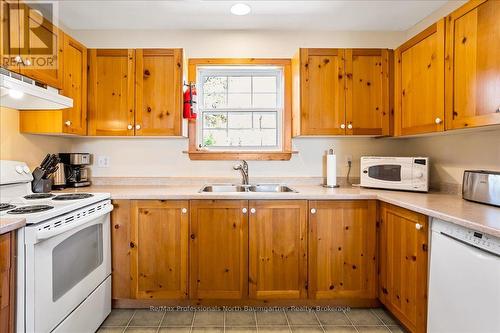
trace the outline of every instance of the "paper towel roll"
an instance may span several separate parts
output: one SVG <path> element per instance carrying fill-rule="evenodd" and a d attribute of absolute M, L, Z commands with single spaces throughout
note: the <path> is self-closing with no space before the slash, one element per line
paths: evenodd
<path fill-rule="evenodd" d="M 327 154 L 326 159 L 327 179 L 326 185 L 329 187 L 333 187 L 337 186 L 337 181 L 336 160 L 336 155 L 334 154 Z"/>

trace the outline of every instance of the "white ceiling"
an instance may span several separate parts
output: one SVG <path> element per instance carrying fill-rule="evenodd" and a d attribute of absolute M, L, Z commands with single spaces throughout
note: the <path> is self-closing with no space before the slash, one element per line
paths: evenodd
<path fill-rule="evenodd" d="M 74 30 L 119 30 L 140 29 L 197 30 L 201 29 L 226 30 L 320 30 L 343 31 L 401 31 L 406 30 L 445 4 L 449 0 L 397 0 L 305 1 L 284 1 L 266 0 L 254 1 L 186 0 L 155 1 L 145 0 L 126 1 L 118 0 L 59 0 L 59 20 L 67 27 Z M 238 2 L 243 2 L 251 6 L 252 10 L 251 14 L 239 17 L 229 14 L 231 5 Z"/>

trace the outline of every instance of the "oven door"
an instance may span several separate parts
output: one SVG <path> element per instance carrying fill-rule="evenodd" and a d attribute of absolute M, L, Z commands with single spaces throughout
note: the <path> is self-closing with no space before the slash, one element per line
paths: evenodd
<path fill-rule="evenodd" d="M 38 230 L 38 241 L 33 244 L 27 244 L 26 253 L 26 332 L 50 332 L 81 303 L 111 274 L 110 251 L 110 213 L 111 208 L 101 211 L 95 216 L 89 216 L 74 228 L 51 231 L 47 232 Z"/>

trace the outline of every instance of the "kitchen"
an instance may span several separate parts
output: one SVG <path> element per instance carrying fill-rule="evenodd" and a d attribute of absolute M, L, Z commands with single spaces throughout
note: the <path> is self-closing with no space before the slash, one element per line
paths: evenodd
<path fill-rule="evenodd" d="M 500 232 L 499 184 L 500 158 L 500 67 L 497 60 L 499 1 L 249 1 L 240 5 L 235 1 L 31 1 L 26 8 L 22 2 L 2 0 L 2 30 L 11 38 L 2 40 L 2 97 L 0 115 L 1 203 L 16 206 L 2 212 L 1 330 L 21 332 L 163 331 L 184 332 L 260 331 L 313 332 L 497 332 L 500 328 L 500 273 L 498 251 Z M 34 52 L 20 46 L 16 16 L 41 24 L 51 35 L 58 61 L 51 69 L 32 64 Z M 34 204 L 54 207 L 42 212 L 15 214 L 9 211 Z M 32 192 L 54 195 L 27 203 Z M 71 192 L 94 196 L 63 200 Z M 83 247 L 73 235 L 83 236 L 92 246 Z M 25 95 L 17 99 L 12 84 L 17 84 Z M 60 222 L 61 233 L 43 228 Z M 55 13 L 50 21 L 43 3 Z M 490 173 L 463 173 L 467 170 L 486 170 Z M 32 91 L 34 79 L 42 86 Z M 75 220 L 66 225 L 61 217 Z"/>

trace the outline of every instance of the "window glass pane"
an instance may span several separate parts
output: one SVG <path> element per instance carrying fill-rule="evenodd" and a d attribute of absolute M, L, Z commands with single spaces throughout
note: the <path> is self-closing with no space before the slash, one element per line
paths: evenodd
<path fill-rule="evenodd" d="M 253 107 L 256 108 L 270 108 L 268 109 L 276 108 L 276 94 L 272 94 L 266 93 L 268 94 L 254 94 L 253 97 Z"/>
<path fill-rule="evenodd" d="M 277 116 L 276 112 L 270 112 L 266 113 L 254 113 L 253 116 L 253 120 L 254 128 L 261 129 L 265 128 L 269 129 L 273 129 L 277 128 Z"/>
<path fill-rule="evenodd" d="M 239 130 L 233 130 L 229 129 L 228 132 L 229 139 L 232 146 L 251 146 L 255 147 L 264 146 L 277 146 L 276 129 L 268 130 L 249 129 Z"/>
<path fill-rule="evenodd" d="M 215 94 L 204 94 L 204 108 L 209 109 L 214 109 L 225 108 L 226 106 L 226 95 L 224 94 L 217 93 Z"/>
<path fill-rule="evenodd" d="M 240 128 L 252 128 L 252 114 L 250 113 L 241 113 L 233 112 L 228 114 L 228 127 L 236 129 Z"/>
<path fill-rule="evenodd" d="M 262 140 L 262 146 L 276 146 L 278 145 L 277 136 L 277 129 L 263 129 L 265 130 L 261 130 Z"/>
<path fill-rule="evenodd" d="M 206 128 L 224 128 L 224 130 L 227 126 L 227 116 L 225 112 L 216 112 L 212 113 L 204 113 L 203 123 L 203 127 Z"/>
<path fill-rule="evenodd" d="M 270 93 L 275 93 L 277 88 L 276 85 L 276 78 L 277 77 L 274 76 L 270 77 L 253 77 L 253 91 L 259 93 L 259 92 Z"/>
<path fill-rule="evenodd" d="M 228 93 L 228 98 L 227 107 L 230 108 L 251 108 L 251 94 L 242 94 L 238 93 L 236 94 L 230 93 L 229 95 Z"/>
<path fill-rule="evenodd" d="M 218 93 L 224 93 L 227 89 L 227 77 L 215 76 L 209 76 L 204 78 L 203 87 L 204 92 L 205 94 Z"/>
<path fill-rule="evenodd" d="M 229 77 L 228 80 L 228 92 L 231 93 L 251 93 L 251 77 L 240 76 L 240 77 L 236 76 L 234 77 Z"/>
<path fill-rule="evenodd" d="M 227 131 L 225 130 L 204 130 L 203 133 L 203 146 L 205 147 L 216 146 L 229 146 L 229 142 L 227 136 Z"/>

